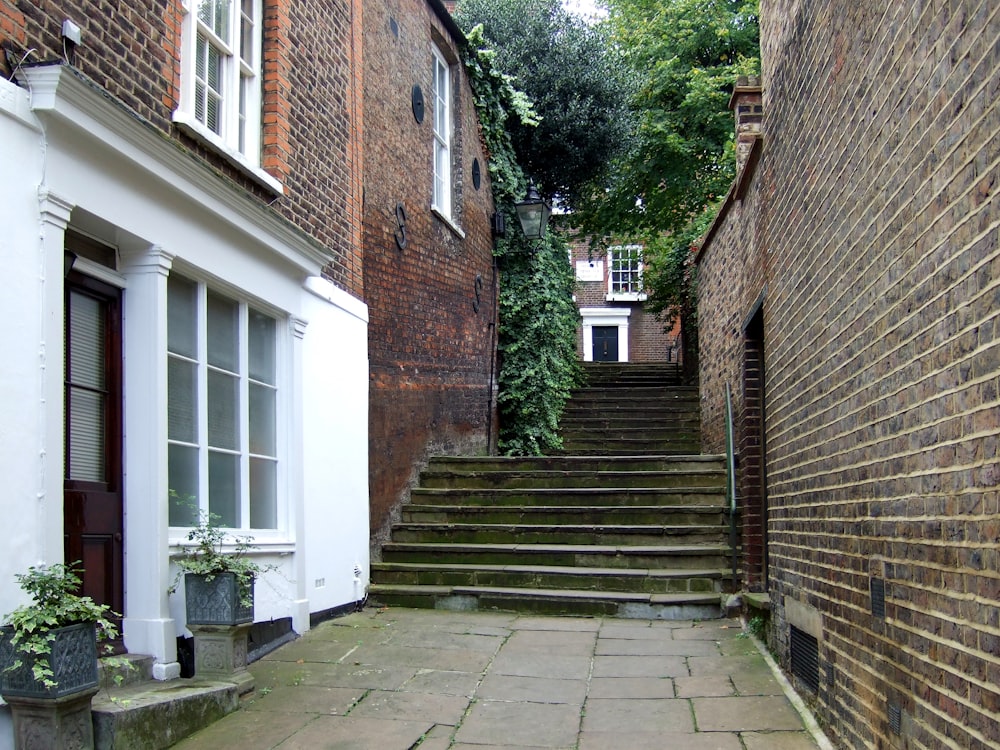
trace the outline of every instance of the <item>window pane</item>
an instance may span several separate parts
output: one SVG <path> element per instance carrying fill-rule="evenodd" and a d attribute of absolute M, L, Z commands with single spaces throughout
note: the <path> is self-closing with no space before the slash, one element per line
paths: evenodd
<path fill-rule="evenodd" d="M 208 360 L 210 365 L 233 372 L 239 372 L 239 349 L 238 345 L 239 327 L 239 307 L 236 302 L 213 293 L 209 292 L 207 296 Z"/>
<path fill-rule="evenodd" d="M 239 450 L 239 381 L 237 377 L 211 369 L 208 373 L 208 443 L 211 447 L 232 450 Z"/>
<path fill-rule="evenodd" d="M 69 424 L 68 447 L 69 458 L 68 475 L 70 479 L 101 482 L 106 481 L 105 464 L 105 397 L 101 393 L 70 387 L 68 391 L 69 402 L 68 407 Z"/>
<path fill-rule="evenodd" d="M 256 529 L 272 529 L 277 528 L 277 495 L 276 462 L 268 459 L 252 458 L 250 462 L 250 527 Z"/>
<path fill-rule="evenodd" d="M 71 291 L 69 301 L 69 329 L 68 333 L 69 353 L 67 364 L 69 374 L 68 380 L 74 384 L 103 390 L 105 382 L 105 340 L 104 331 L 105 323 L 104 306 L 97 299 Z"/>
<path fill-rule="evenodd" d="M 238 529 L 241 525 L 240 510 L 240 472 L 238 455 L 209 451 L 209 513 L 219 517 L 219 525 Z"/>
<path fill-rule="evenodd" d="M 271 388 L 251 383 L 250 388 L 249 421 L 249 430 L 250 452 L 257 455 L 276 456 L 276 446 L 275 391 Z"/>
<path fill-rule="evenodd" d="M 172 273 L 168 278 L 168 351 L 193 359 L 197 357 L 197 287 L 195 283 Z"/>
<path fill-rule="evenodd" d="M 198 408 L 197 393 L 197 364 L 169 356 L 168 361 L 168 439 L 192 443 L 197 442 L 197 412 Z"/>
<path fill-rule="evenodd" d="M 197 521 L 198 454 L 197 447 L 168 445 L 169 523 L 172 526 L 184 527 L 196 525 Z"/>
<path fill-rule="evenodd" d="M 240 56 L 247 66 L 252 68 L 254 64 L 253 38 L 254 34 L 254 0 L 242 0 L 241 16 L 240 21 Z"/>
<path fill-rule="evenodd" d="M 254 380 L 271 385 L 275 385 L 275 360 L 276 320 L 258 311 L 250 308 L 248 318 L 248 335 L 249 377 Z"/>

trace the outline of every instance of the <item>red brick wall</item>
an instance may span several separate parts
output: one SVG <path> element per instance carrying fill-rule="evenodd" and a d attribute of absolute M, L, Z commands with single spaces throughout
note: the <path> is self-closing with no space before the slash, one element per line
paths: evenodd
<path fill-rule="evenodd" d="M 364 211 L 365 297 L 370 313 L 370 480 L 372 529 L 378 541 L 409 490 L 418 468 L 433 453 L 487 452 L 491 418 L 491 373 L 495 312 L 489 218 L 493 210 L 486 160 L 481 148 L 472 98 L 450 34 L 425 0 L 400 0 L 392 3 L 368 2 L 365 7 L 365 207 Z M 431 212 L 432 180 L 432 49 L 434 44 L 445 50 L 452 64 L 456 123 L 453 145 L 454 216 L 464 238 Z M 420 85 L 426 101 L 423 123 L 416 122 L 411 105 L 411 88 Z M 396 206 L 405 205 L 405 247 L 399 249 Z M 479 162 L 483 180 L 478 191 L 472 183 L 473 159 Z"/>
<path fill-rule="evenodd" d="M 360 197 L 352 194 L 358 187 L 355 177 L 361 166 L 358 137 L 352 118 L 360 117 L 359 104 L 351 96 L 360 68 L 360 48 L 352 34 L 351 21 L 358 0 L 264 0 L 264 168 L 284 184 L 285 193 L 277 198 L 211 150 L 178 131 L 170 121 L 178 101 L 180 81 L 179 50 L 183 8 L 179 0 L 157 3 L 146 0 L 111 4 L 90 0 L 59 0 L 11 4 L 10 0 L 0 0 L 0 43 L 17 53 L 34 48 L 27 62 L 62 60 L 61 23 L 68 17 L 81 27 L 82 43 L 75 51 L 74 66 L 158 129 L 207 162 L 316 240 L 332 257 L 327 273 L 341 288 L 360 296 L 363 284 L 360 250 Z M 9 67 L 0 61 L 0 71 L 9 76 Z"/>
<path fill-rule="evenodd" d="M 1000 462 L 996 449 L 1000 430 L 1000 236 L 996 189 L 1000 177 L 997 144 L 1000 134 L 1000 5 L 978 0 L 876 4 L 855 0 L 834 0 L 819 7 L 796 0 L 777 0 L 762 6 L 764 150 L 744 200 L 733 203 L 699 260 L 701 371 L 705 449 L 721 448 L 724 382 L 733 384 L 740 416 L 753 408 L 744 366 L 748 346 L 744 325 L 763 293 L 764 441 L 772 644 L 787 667 L 791 625 L 818 636 L 820 681 L 814 705 L 837 746 L 855 748 L 1000 748 L 1000 551 Z M 872 580 L 885 586 L 885 616 L 873 608 Z"/>

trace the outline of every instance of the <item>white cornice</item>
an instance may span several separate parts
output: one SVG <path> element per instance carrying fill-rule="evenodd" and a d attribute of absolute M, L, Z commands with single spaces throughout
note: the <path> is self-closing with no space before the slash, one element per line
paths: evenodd
<path fill-rule="evenodd" d="M 52 124 L 87 135 L 113 150 L 141 170 L 160 180 L 236 229 L 269 246 L 278 256 L 310 275 L 317 275 L 330 259 L 329 254 L 286 220 L 249 196 L 245 191 L 216 172 L 173 140 L 74 69 L 61 65 L 23 67 L 17 75 L 31 91 L 31 108 L 37 116 Z"/>

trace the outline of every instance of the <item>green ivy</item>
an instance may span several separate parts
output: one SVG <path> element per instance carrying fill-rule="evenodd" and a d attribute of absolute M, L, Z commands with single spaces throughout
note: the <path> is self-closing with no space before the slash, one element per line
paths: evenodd
<path fill-rule="evenodd" d="M 498 379 L 499 445 L 501 452 L 511 455 L 539 455 L 560 449 L 558 423 L 572 387 L 580 380 L 576 348 L 576 334 L 579 315 L 572 297 L 574 280 L 565 239 L 550 229 L 543 240 L 526 240 L 521 233 L 514 206 L 527 192 L 527 180 L 515 156 L 507 125 L 509 117 L 517 117 L 521 123 L 530 124 L 538 120 L 527 98 L 513 87 L 511 79 L 493 66 L 494 53 L 485 48 L 481 26 L 467 32 L 466 67 L 469 74 L 488 161 L 496 210 L 504 214 L 508 237 L 498 240 L 494 252 L 499 274 Z"/>

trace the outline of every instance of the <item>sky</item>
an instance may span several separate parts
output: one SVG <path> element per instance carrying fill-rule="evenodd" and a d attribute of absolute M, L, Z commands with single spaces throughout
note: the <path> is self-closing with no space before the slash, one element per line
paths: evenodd
<path fill-rule="evenodd" d="M 563 5 L 570 11 L 585 16 L 591 16 L 598 13 L 602 15 L 606 12 L 602 9 L 598 9 L 596 0 L 563 0 Z"/>

